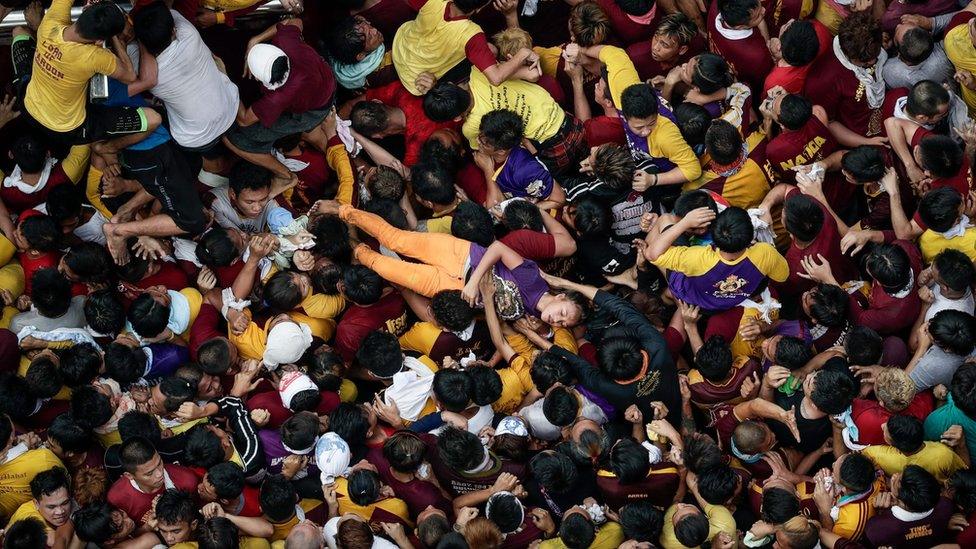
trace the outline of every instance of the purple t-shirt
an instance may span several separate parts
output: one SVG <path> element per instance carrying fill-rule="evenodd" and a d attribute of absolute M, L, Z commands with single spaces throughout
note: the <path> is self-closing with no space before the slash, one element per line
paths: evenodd
<path fill-rule="evenodd" d="M 258 435 L 261 441 L 268 467 L 269 474 L 277 474 L 281 472 L 284 459 L 292 454 L 283 445 L 279 430 L 263 429 L 258 431 Z M 315 454 L 312 452 L 306 455 L 310 459 L 306 468 L 308 476 L 318 479 L 320 471 L 315 462 Z"/>
<path fill-rule="evenodd" d="M 548 284 L 541 278 L 538 265 L 533 261 L 526 259 L 515 269 L 509 269 L 500 260 L 494 267 L 495 274 L 501 278 L 511 282 L 518 288 L 526 310 L 535 316 L 539 316 L 540 312 L 537 307 L 539 301 L 549 290 Z M 472 242 L 469 254 L 469 259 L 472 270 L 478 266 L 487 249 Z"/>
<path fill-rule="evenodd" d="M 547 168 L 533 155 L 523 147 L 517 147 L 510 152 L 508 158 L 496 177 L 495 181 L 501 191 L 506 194 L 515 197 L 527 197 L 541 199 L 548 197 L 553 188 L 553 179 Z"/>

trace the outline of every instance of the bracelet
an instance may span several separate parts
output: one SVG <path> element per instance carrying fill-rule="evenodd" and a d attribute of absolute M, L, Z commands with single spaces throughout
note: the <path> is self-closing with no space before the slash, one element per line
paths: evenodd
<path fill-rule="evenodd" d="M 657 186 L 658 182 L 658 174 L 656 173 L 651 175 L 655 176 L 654 177 L 653 183 L 652 186 Z"/>

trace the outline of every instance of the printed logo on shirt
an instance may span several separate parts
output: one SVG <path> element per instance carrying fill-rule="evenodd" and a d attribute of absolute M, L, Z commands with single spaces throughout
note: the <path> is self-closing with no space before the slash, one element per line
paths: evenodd
<path fill-rule="evenodd" d="M 915 539 L 917 538 L 930 536 L 934 533 L 930 525 L 919 525 L 911 528 L 904 538 L 907 540 Z"/>
<path fill-rule="evenodd" d="M 739 295 L 747 296 L 742 292 L 739 291 L 748 284 L 748 281 L 740 277 L 733 273 L 724 279 L 715 283 L 713 287 L 716 289 L 715 294 L 719 297 L 733 297 Z"/>

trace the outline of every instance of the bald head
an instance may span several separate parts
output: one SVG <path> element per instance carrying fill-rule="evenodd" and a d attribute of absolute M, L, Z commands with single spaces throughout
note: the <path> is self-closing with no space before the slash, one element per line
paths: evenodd
<path fill-rule="evenodd" d="M 286 539 L 285 544 L 285 549 L 322 549 L 325 547 L 324 540 L 321 529 L 314 523 L 308 520 L 305 520 L 294 527 Z"/>

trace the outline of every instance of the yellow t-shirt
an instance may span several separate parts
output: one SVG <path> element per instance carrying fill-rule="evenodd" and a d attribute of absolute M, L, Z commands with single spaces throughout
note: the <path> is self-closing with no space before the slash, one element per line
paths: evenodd
<path fill-rule="evenodd" d="M 787 261 L 773 246 L 767 243 L 757 243 L 750 246 L 737 260 L 729 261 L 722 258 L 718 250 L 710 246 L 672 246 L 667 251 L 652 262 L 656 266 L 670 270 L 681 272 L 690 277 L 704 275 L 718 264 L 733 265 L 748 260 L 759 272 L 777 282 L 784 282 L 789 276 L 789 267 Z"/>
<path fill-rule="evenodd" d="M 860 538 L 863 533 L 867 522 L 876 512 L 874 501 L 878 494 L 886 489 L 884 479 L 877 479 L 872 487 L 872 491 L 870 495 L 857 501 L 843 504 L 838 508 L 838 515 L 834 522 L 833 532 L 844 538 L 851 539 Z"/>
<path fill-rule="evenodd" d="M 945 53 L 955 67 L 957 71 L 966 70 L 976 74 L 976 51 L 969 34 L 969 24 L 962 24 L 951 29 L 945 33 L 944 44 Z M 976 92 L 965 86 L 960 86 L 962 98 L 968 106 L 970 116 L 976 116 Z"/>
<path fill-rule="evenodd" d="M 492 405 L 493 410 L 497 413 L 512 414 L 516 413 L 523 399 L 534 387 L 530 374 L 531 364 L 520 355 L 516 355 L 512 359 L 509 367 L 496 370 L 500 377 L 502 384 L 502 394 Z"/>
<path fill-rule="evenodd" d="M 45 448 L 30 450 L 6 463 L 0 464 L 0 517 L 6 517 L 11 515 L 23 504 L 32 500 L 29 484 L 37 474 L 57 466 L 63 467 L 62 462 L 54 453 Z"/>
<path fill-rule="evenodd" d="M 87 89 L 89 81 L 95 74 L 111 75 L 117 69 L 117 59 L 111 51 L 93 44 L 84 44 L 65 41 L 63 37 L 64 30 L 71 25 L 70 12 L 73 0 L 54 0 L 45 15 L 37 31 L 37 48 L 33 63 L 32 77 L 28 85 L 24 102 L 26 109 L 33 118 L 49 129 L 60 132 L 67 132 L 80 126 L 86 118 Z"/>
<path fill-rule="evenodd" d="M 747 158 L 740 170 L 734 174 L 724 178 L 710 169 L 704 171 L 698 179 L 684 184 L 682 190 L 689 191 L 704 188 L 718 193 L 728 201 L 730 205 L 746 209 L 758 206 L 769 191 L 769 178 L 764 168 L 752 158 Z M 753 153 L 754 149 L 763 142 L 766 135 L 758 131 L 753 133 L 745 140 L 749 156 Z M 711 162 L 707 156 L 700 161 L 703 167 L 708 166 Z M 721 179 L 725 181 L 715 181 Z"/>
<path fill-rule="evenodd" d="M 682 136 L 677 126 L 671 120 L 659 115 L 657 121 L 647 139 L 647 154 L 653 158 L 666 158 L 676 165 L 688 181 L 696 181 L 702 174 L 700 161 Z M 604 46 L 600 52 L 599 60 L 606 66 L 608 87 L 614 103 L 619 109 L 622 102 L 622 94 L 630 86 L 641 82 L 632 60 L 623 49 L 613 46 Z"/>
<path fill-rule="evenodd" d="M 14 513 L 10 518 L 7 527 L 8 528 L 14 523 L 32 518 L 39 520 L 45 527 L 45 529 L 49 534 L 54 532 L 54 529 L 46 521 L 37 509 L 33 499 L 22 504 Z"/>
<path fill-rule="evenodd" d="M 864 449 L 862 453 L 871 460 L 888 475 L 902 472 L 909 465 L 916 465 L 924 469 L 936 477 L 939 482 L 943 483 L 957 471 L 966 468 L 966 464 L 951 448 L 940 442 L 926 441 L 920 451 L 910 455 L 905 455 L 894 447 L 886 445 L 873 445 Z"/>
<path fill-rule="evenodd" d="M 473 150 L 479 149 L 477 138 L 482 117 L 493 110 L 502 109 L 511 110 L 520 116 L 524 123 L 524 137 L 542 143 L 555 136 L 564 122 L 566 113 L 545 89 L 533 83 L 520 80 L 508 80 L 497 86 L 492 86 L 482 72 L 474 66 L 471 71 L 469 84 L 473 102 L 473 109 L 468 115 L 461 129 Z"/>
<path fill-rule="evenodd" d="M 355 503 L 350 499 L 348 491 L 348 482 L 346 478 L 341 477 L 336 480 L 335 488 L 338 504 L 338 512 L 340 516 L 349 513 L 353 513 L 368 521 L 371 520 L 373 514 L 376 509 L 381 509 L 398 517 L 412 527 L 414 524 L 410 517 L 410 513 L 406 503 L 401 498 L 386 498 L 365 506 L 359 505 Z"/>
<path fill-rule="evenodd" d="M 241 537 L 239 541 L 239 549 L 270 549 L 272 546 L 268 540 L 260 538 L 250 537 Z M 198 542 L 193 541 L 191 542 L 183 542 L 170 546 L 169 549 L 198 549 L 199 545 Z"/>
<path fill-rule="evenodd" d="M 621 526 L 615 522 L 608 522 L 598 528 L 595 538 L 588 549 L 615 549 L 626 540 Z M 539 546 L 540 549 L 567 549 L 566 545 L 559 537 L 543 541 Z"/>
<path fill-rule="evenodd" d="M 924 264 L 930 264 L 938 254 L 947 249 L 954 249 L 962 252 L 968 256 L 971 261 L 976 261 L 976 227 L 968 227 L 965 231 L 963 235 L 951 238 L 947 238 L 941 234 L 930 229 L 924 230 L 918 241 Z"/>
<path fill-rule="evenodd" d="M 704 511 L 709 523 L 709 530 L 707 540 L 711 540 L 721 532 L 725 532 L 736 538 L 736 530 L 734 518 L 725 506 L 706 505 Z M 674 531 L 673 518 L 678 505 L 671 505 L 665 514 L 663 527 L 660 539 L 660 544 L 663 549 L 690 549 L 677 540 Z"/>
<path fill-rule="evenodd" d="M 557 75 L 559 62 L 561 58 L 563 49 L 562 46 L 548 47 L 550 48 L 536 47 L 531 48 L 539 56 L 540 64 L 543 74 L 555 78 Z"/>
<path fill-rule="evenodd" d="M 413 95 L 421 95 L 415 85 L 416 78 L 423 72 L 430 72 L 438 79 L 466 58 L 465 48 L 468 41 L 483 30 L 468 18 L 449 20 L 444 19 L 449 2 L 445 0 L 428 0 L 420 10 L 416 18 L 401 25 L 393 39 L 392 50 L 393 63 L 402 84 Z"/>

